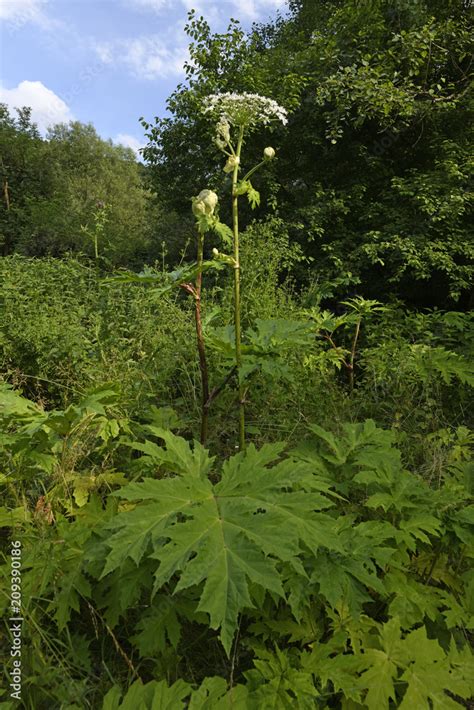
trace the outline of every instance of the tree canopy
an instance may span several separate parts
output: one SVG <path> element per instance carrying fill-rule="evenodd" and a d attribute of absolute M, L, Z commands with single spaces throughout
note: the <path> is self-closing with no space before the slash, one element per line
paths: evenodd
<path fill-rule="evenodd" d="M 473 246 L 468 222 L 472 199 L 469 176 L 472 165 L 472 106 L 470 99 L 472 18 L 469 3 L 401 0 L 360 3 L 355 0 L 330 0 L 316 3 L 309 0 L 291 0 L 289 15 L 266 25 L 256 25 L 247 36 L 234 21 L 225 33 L 212 33 L 208 23 L 191 12 L 187 32 L 191 40 L 187 79 L 168 99 L 169 117 L 143 122 L 149 141 L 143 153 L 150 165 L 153 184 L 158 192 L 165 189 L 177 213 L 184 209 L 197 184 L 223 191 L 229 185 L 219 168 L 217 148 L 212 143 L 210 125 L 201 110 L 210 92 L 245 91 L 271 96 L 291 111 L 290 124 L 285 130 L 276 129 L 273 141 L 279 159 L 263 178 L 269 199 L 256 215 L 260 218 L 274 211 L 285 220 L 293 240 L 301 243 L 319 273 L 331 278 L 350 275 L 364 281 L 368 295 L 387 292 L 423 305 L 457 301 L 468 293 L 472 270 Z M 264 147 L 258 134 L 253 135 L 247 148 L 250 163 Z"/>
<path fill-rule="evenodd" d="M 143 167 L 138 164 L 132 150 L 101 139 L 93 126 L 74 122 L 53 126 L 43 140 L 31 118 L 31 109 L 20 109 L 16 118 L 12 117 L 4 104 L 0 107 L 0 148 L 2 176 L 3 208 L 1 212 L 0 231 L 3 255 L 17 252 L 32 256 L 60 256 L 67 252 L 81 252 L 92 255 L 93 249 L 91 235 L 96 228 L 98 209 L 103 213 L 100 253 L 116 264 L 142 263 L 147 256 L 153 226 L 151 196 L 143 181 Z"/>

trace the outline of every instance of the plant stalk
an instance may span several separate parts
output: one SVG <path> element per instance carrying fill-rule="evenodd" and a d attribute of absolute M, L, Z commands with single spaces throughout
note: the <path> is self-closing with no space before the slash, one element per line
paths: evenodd
<path fill-rule="evenodd" d="M 234 259 L 234 314 L 235 336 L 235 359 L 237 371 L 238 383 L 239 409 L 239 450 L 245 450 L 245 414 L 244 389 L 241 374 L 242 357 L 241 354 L 241 331 L 240 310 L 241 306 L 240 295 L 240 277 L 239 244 L 238 203 L 237 185 L 238 181 L 239 166 L 238 164 L 233 168 L 232 181 L 232 208 Z M 239 131 L 238 140 L 236 150 L 236 156 L 240 159 L 243 140 L 244 127 L 242 126 Z"/>
<path fill-rule="evenodd" d="M 201 410 L 201 429 L 200 438 L 201 444 L 205 445 L 208 434 L 208 413 L 209 407 L 208 403 L 210 398 L 208 369 L 205 348 L 202 324 L 201 303 L 202 281 L 203 252 L 204 244 L 204 235 L 201 231 L 198 236 L 197 263 L 198 270 L 197 273 L 194 293 L 195 305 L 195 322 L 198 352 L 201 377 L 201 389 L 202 393 Z"/>
<path fill-rule="evenodd" d="M 351 392 L 354 388 L 354 365 L 356 352 L 357 342 L 359 337 L 361 324 L 361 319 L 359 319 L 356 324 L 356 327 L 352 344 L 349 362 L 349 383 Z"/>

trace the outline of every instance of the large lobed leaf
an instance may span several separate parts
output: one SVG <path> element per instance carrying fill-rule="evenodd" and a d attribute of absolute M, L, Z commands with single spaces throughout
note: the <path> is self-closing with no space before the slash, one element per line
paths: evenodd
<path fill-rule="evenodd" d="M 211 628 L 219 629 L 224 648 L 229 652 L 240 611 L 253 606 L 249 583 L 280 597 L 284 596 L 279 562 L 290 563 L 301 575 L 305 573 L 298 556 L 305 548 L 314 551 L 320 547 L 336 551 L 343 551 L 334 532 L 334 520 L 321 511 L 333 504 L 320 490 L 321 483 L 307 464 L 290 459 L 278 460 L 283 448 L 282 444 L 266 445 L 259 450 L 251 445 L 245 453 L 239 453 L 224 464 L 219 482 L 213 485 L 208 477 L 210 460 L 198 444 L 193 451 L 187 442 L 171 433 L 155 429 L 156 434 L 166 439 L 166 450 L 156 445 L 147 451 L 177 476 L 159 480 L 151 479 L 129 485 L 115 494 L 136 505 L 133 509 L 119 514 L 108 526 L 112 533 L 107 542 L 109 549 L 102 577 L 123 565 L 129 557 L 138 565 L 144 556 L 157 561 L 154 589 L 155 593 L 171 580 L 175 592 L 197 585 L 202 586 L 198 610 L 209 615 Z"/>

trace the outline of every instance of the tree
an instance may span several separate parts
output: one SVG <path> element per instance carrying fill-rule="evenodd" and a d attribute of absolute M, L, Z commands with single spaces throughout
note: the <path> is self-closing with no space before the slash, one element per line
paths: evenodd
<path fill-rule="evenodd" d="M 48 133 L 46 139 L 42 139 L 31 119 L 31 110 L 20 109 L 17 120 L 11 117 L 6 106 L 2 106 L 0 117 L 0 145 L 3 175 L 3 207 L 1 217 L 1 232 L 3 236 L 3 253 L 8 254 L 14 251 L 33 256 L 52 255 L 58 256 L 71 251 L 92 255 L 95 249 L 89 233 L 94 227 L 94 214 L 100 204 L 107 208 L 107 217 L 101 237 L 101 254 L 114 264 L 142 264 L 148 254 L 153 235 L 155 208 L 144 182 L 143 169 L 137 162 L 131 150 L 100 139 L 92 125 L 76 122 L 54 126 Z"/>
<path fill-rule="evenodd" d="M 207 94 L 230 90 L 254 92 L 273 97 L 292 113 L 288 130 L 274 141 L 281 146 L 273 172 L 266 177 L 265 191 L 278 200 L 278 215 L 284 219 L 292 236 L 314 260 L 317 279 L 340 277 L 349 274 L 365 283 L 359 289 L 369 296 L 398 296 L 420 305 L 443 304 L 467 294 L 472 271 L 473 248 L 469 230 L 470 193 L 468 180 L 472 139 L 467 129 L 469 125 L 470 50 L 471 20 L 466 2 L 431 2 L 331 0 L 315 3 L 310 0 L 291 0 L 288 16 L 254 28 L 247 36 L 232 22 L 227 33 L 211 35 L 208 24 L 191 13 L 187 31 L 192 41 L 190 48 L 192 62 L 187 67 L 187 85 L 180 85 L 167 102 L 172 117 L 144 124 L 150 140 L 143 154 L 148 159 L 156 189 L 172 179 L 172 201 L 178 211 L 193 192 L 190 184 L 207 184 L 222 193 L 223 175 L 208 171 L 216 162 L 208 147 L 207 126 L 200 110 Z M 263 148 L 257 133 L 245 148 L 251 160 Z M 275 209 L 275 198 L 260 208 L 260 217 Z"/>
<path fill-rule="evenodd" d="M 11 116 L 5 104 L 0 104 L 0 165 L 2 172 L 2 205 L 0 209 L 0 242 L 3 255 L 11 253 L 16 247 L 25 227 L 28 198 L 34 194 L 39 201 L 52 192 L 54 180 L 54 169 L 46 154 L 44 141 L 41 140 L 37 127 L 31 120 L 31 110 L 27 108 L 17 110 L 17 119 Z"/>
<path fill-rule="evenodd" d="M 135 259 L 146 256 L 153 227 L 149 210 L 151 206 L 150 196 L 144 185 L 141 170 L 131 149 L 113 145 L 111 141 L 103 141 L 92 126 L 75 122 L 68 125 L 58 125 L 49 132 L 47 137 L 59 173 L 67 176 L 64 189 L 64 196 L 73 232 L 82 248 L 91 251 L 92 244 L 81 235 L 81 226 L 93 227 L 93 214 L 98 204 L 106 205 L 108 209 L 101 252 L 116 264 L 129 264 Z"/>

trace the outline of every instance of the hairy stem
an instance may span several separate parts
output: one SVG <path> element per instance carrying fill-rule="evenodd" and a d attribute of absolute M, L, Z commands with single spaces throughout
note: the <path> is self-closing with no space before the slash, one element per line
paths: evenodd
<path fill-rule="evenodd" d="M 246 174 L 242 180 L 243 182 L 247 180 L 261 167 L 268 161 L 264 160 L 263 160 L 259 163 Z"/>
<path fill-rule="evenodd" d="M 359 337 L 361 324 L 361 319 L 359 319 L 356 324 L 356 326 L 353 340 L 351 350 L 349 364 L 349 381 L 350 389 L 353 390 L 354 386 L 354 363 L 355 359 L 357 342 Z"/>
<path fill-rule="evenodd" d="M 206 403 L 206 407 L 208 410 L 212 403 L 218 396 L 236 373 L 236 367 L 234 366 L 229 372 L 223 381 L 210 392 L 209 397 Z"/>
<path fill-rule="evenodd" d="M 236 164 L 233 171 L 232 178 L 232 219 L 233 223 L 234 261 L 234 314 L 235 336 L 235 359 L 237 371 L 238 383 L 239 407 L 239 450 L 245 450 L 245 415 L 244 390 L 241 375 L 241 366 L 242 362 L 241 351 L 240 292 L 240 273 L 239 250 L 238 200 L 237 187 L 239 169 L 239 165 Z M 243 140 L 243 134 L 244 130 L 241 126 L 239 133 L 236 151 L 236 156 L 240 159 Z"/>
<path fill-rule="evenodd" d="M 209 408 L 208 403 L 210 395 L 209 390 L 209 378 L 202 325 L 201 306 L 202 275 L 204 236 L 201 231 L 198 236 L 197 263 L 198 268 L 194 292 L 195 306 L 195 322 L 198 352 L 201 377 L 202 400 L 201 409 L 201 431 L 200 440 L 203 445 L 206 443 L 208 432 L 208 412 Z"/>

